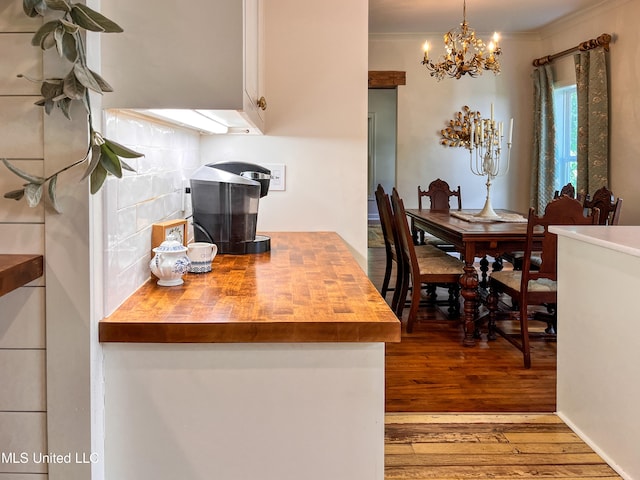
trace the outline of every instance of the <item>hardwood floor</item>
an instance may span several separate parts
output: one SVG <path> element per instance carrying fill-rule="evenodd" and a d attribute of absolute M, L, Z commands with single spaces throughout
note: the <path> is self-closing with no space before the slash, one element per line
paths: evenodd
<path fill-rule="evenodd" d="M 556 343 L 539 340 L 532 341 L 532 369 L 524 370 L 521 352 L 502 338 L 489 343 L 484 336 L 473 349 L 462 347 L 462 326 L 457 320 L 448 320 L 442 308 L 423 307 L 412 334 L 402 333 L 402 342 L 386 345 L 385 480 L 508 480 L 519 479 L 610 480 L 622 478 L 553 413 L 556 408 Z M 385 248 L 369 248 L 369 278 L 380 289 L 384 272 Z"/>
<path fill-rule="evenodd" d="M 485 335 L 473 348 L 462 347 L 463 330 L 459 321 L 447 319 L 445 307 L 428 307 L 420 309 L 420 315 L 412 334 L 408 334 L 403 330 L 401 342 L 386 345 L 386 412 L 554 412 L 556 392 L 556 342 L 532 340 L 532 369 L 523 369 L 522 353 L 504 339 L 488 342 Z M 384 248 L 369 248 L 369 277 L 379 289 L 384 272 Z M 393 294 L 387 294 L 388 302 Z M 444 291 L 442 297 L 447 298 Z"/>
<path fill-rule="evenodd" d="M 387 414 L 385 424 L 385 480 L 511 479 L 590 479 L 609 480 L 622 478 L 553 414 L 461 414 L 455 415 Z"/>

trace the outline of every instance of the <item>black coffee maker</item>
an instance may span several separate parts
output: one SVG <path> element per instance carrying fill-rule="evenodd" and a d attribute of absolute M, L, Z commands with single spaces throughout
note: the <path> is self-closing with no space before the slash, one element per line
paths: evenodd
<path fill-rule="evenodd" d="M 259 165 L 234 161 L 208 164 L 196 170 L 190 179 L 194 234 L 195 241 L 215 243 L 218 248 L 218 253 L 240 254 L 265 252 L 270 250 L 270 237 L 256 235 L 257 218 L 259 199 L 267 195 L 271 177 L 271 171 Z"/>

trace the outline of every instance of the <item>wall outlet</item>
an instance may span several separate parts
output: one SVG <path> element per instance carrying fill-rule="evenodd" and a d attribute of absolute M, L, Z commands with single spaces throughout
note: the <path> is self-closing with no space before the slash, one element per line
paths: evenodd
<path fill-rule="evenodd" d="M 284 191 L 286 188 L 286 168 L 284 164 L 263 164 L 263 166 L 271 171 L 271 178 L 269 187 L 269 191 Z"/>

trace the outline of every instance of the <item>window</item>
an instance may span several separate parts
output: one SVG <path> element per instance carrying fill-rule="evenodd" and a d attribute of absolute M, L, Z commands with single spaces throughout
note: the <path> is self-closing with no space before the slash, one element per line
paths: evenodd
<path fill-rule="evenodd" d="M 560 190 L 562 186 L 571 183 L 576 187 L 577 173 L 577 94 L 575 85 L 568 86 L 554 89 L 554 111 L 556 127 L 556 155 L 555 186 L 556 190 Z"/>

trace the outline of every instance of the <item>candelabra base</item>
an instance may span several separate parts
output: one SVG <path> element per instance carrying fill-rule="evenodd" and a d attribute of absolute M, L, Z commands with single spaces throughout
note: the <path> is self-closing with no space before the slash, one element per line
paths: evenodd
<path fill-rule="evenodd" d="M 497 214 L 492 207 L 490 200 L 488 197 L 483 208 L 480 212 L 474 215 L 476 217 L 490 219 L 494 218 L 497 219 L 501 216 Z"/>

